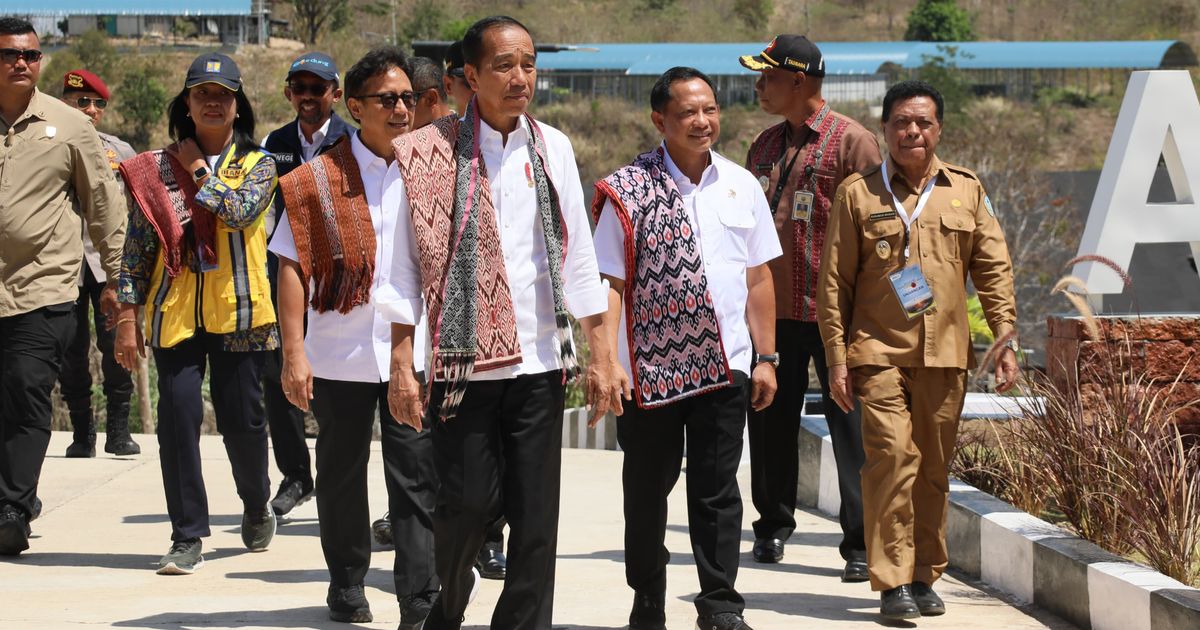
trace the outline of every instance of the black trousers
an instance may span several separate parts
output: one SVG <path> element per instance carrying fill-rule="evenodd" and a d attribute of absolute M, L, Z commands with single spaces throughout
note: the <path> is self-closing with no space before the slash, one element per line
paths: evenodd
<path fill-rule="evenodd" d="M 263 373 L 263 383 L 264 401 L 275 462 L 283 477 L 312 482 L 311 461 L 305 434 L 305 413 L 290 403 L 284 394 L 281 382 L 282 358 L 282 348 L 265 353 Z"/>
<path fill-rule="evenodd" d="M 495 381 L 474 381 L 469 384 L 456 418 L 445 423 L 436 419 L 445 390 L 444 383 L 433 384 L 428 418 L 432 425 L 435 456 L 440 482 L 434 525 L 438 571 L 443 587 L 439 602 L 426 623 L 426 630 L 460 628 L 472 581 L 471 570 L 489 524 L 495 520 L 501 501 L 510 529 L 506 578 L 489 627 L 499 630 L 546 630 L 551 627 L 560 500 L 561 451 L 564 392 L 562 371 L 555 371 Z"/>
<path fill-rule="evenodd" d="M 133 388 L 132 375 L 116 362 L 114 354 L 115 331 L 105 329 L 105 317 L 100 313 L 100 296 L 106 284 L 97 281 L 85 262 L 83 284 L 80 288 L 79 297 L 75 303 L 73 339 L 66 351 L 60 376 L 61 394 L 68 407 L 72 422 L 77 431 L 84 429 L 92 421 L 92 380 L 90 370 L 89 352 L 92 338 L 91 326 L 94 322 L 96 345 L 101 354 L 101 364 L 108 422 L 128 418 Z"/>
<path fill-rule="evenodd" d="M 42 466 L 51 435 L 51 392 L 58 377 L 62 358 L 70 342 L 73 329 L 73 303 L 69 302 L 0 319 L 0 505 L 13 505 L 28 517 L 32 513 Z"/>
<path fill-rule="evenodd" d="M 859 408 L 847 415 L 833 402 L 829 394 L 828 371 L 821 337 L 816 323 L 780 319 L 776 325 L 776 347 L 781 359 L 777 374 L 778 391 L 772 405 L 761 412 L 751 412 L 749 420 L 752 496 L 759 518 L 753 525 L 756 538 L 788 539 L 796 527 L 794 515 L 797 499 L 798 442 L 804 396 L 808 388 L 809 361 L 814 362 L 822 393 L 822 405 L 830 433 L 837 468 L 841 502 L 839 521 L 843 534 L 839 550 L 844 560 L 866 560 L 861 479 L 861 472 L 865 459 L 862 443 L 861 418 Z"/>
<path fill-rule="evenodd" d="M 371 518 L 368 502 L 368 466 L 374 420 L 378 409 L 381 424 L 384 473 L 395 552 L 393 575 L 398 599 L 426 591 L 436 591 L 439 586 L 435 568 L 433 522 L 437 483 L 433 460 L 432 436 L 428 429 L 418 432 L 395 421 L 389 411 L 387 400 L 388 383 L 365 383 L 319 379 L 314 379 L 313 411 L 319 426 L 316 448 L 316 494 L 322 548 L 332 584 L 341 587 L 362 584 L 370 565 L 371 547 Z"/>
<path fill-rule="evenodd" d="M 199 440 L 203 416 L 202 385 L 207 365 L 211 365 L 210 391 L 217 422 L 231 466 L 236 488 L 246 510 L 263 510 L 270 498 L 269 489 L 266 420 L 262 404 L 261 370 L 265 352 L 233 352 L 224 350 L 222 336 L 199 331 L 195 336 L 171 348 L 155 348 L 154 354 L 158 372 L 159 401 L 157 407 L 160 460 L 168 510 L 172 525 L 172 540 L 177 541 L 209 536 L 207 496 L 202 474 Z"/>
<path fill-rule="evenodd" d="M 617 420 L 618 440 L 624 454 L 622 478 L 624 495 L 626 576 L 628 585 L 639 593 L 660 594 L 666 591 L 666 555 L 664 545 L 667 517 L 667 499 L 680 475 L 685 438 L 687 450 L 687 497 L 689 532 L 701 590 L 694 603 L 700 615 L 744 611 L 744 598 L 735 590 L 742 522 L 742 501 L 736 476 L 741 458 L 748 396 L 748 376 L 734 370 L 734 385 L 652 409 L 642 409 L 631 403 Z"/>

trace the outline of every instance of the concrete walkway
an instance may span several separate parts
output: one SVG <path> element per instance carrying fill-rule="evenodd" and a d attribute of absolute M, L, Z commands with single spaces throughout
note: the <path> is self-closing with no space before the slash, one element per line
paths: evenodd
<path fill-rule="evenodd" d="M 243 550 L 238 533 L 241 510 L 219 437 L 204 437 L 202 443 L 214 534 L 204 542 L 206 565 L 193 576 L 163 577 L 153 573 L 158 559 L 169 547 L 169 532 L 153 436 L 136 436 L 146 453 L 130 459 L 69 460 L 62 457 L 71 435 L 54 434 L 42 478 L 43 517 L 35 522 L 31 549 L 17 559 L 0 559 L 0 629 L 96 627 L 149 628 L 348 628 L 329 621 L 324 603 L 327 579 L 319 544 L 315 502 L 303 505 L 280 529 L 268 552 L 253 554 Z M 564 450 L 563 496 L 554 628 L 589 630 L 625 627 L 632 594 L 624 584 L 619 452 Z M 798 512 L 799 527 L 780 566 L 752 563 L 748 471 L 743 471 L 742 483 L 746 504 L 742 565 L 737 585 L 747 599 L 747 619 L 756 630 L 876 627 L 878 599 L 867 585 L 839 583 L 838 529 L 835 521 L 809 512 Z M 950 613 L 899 627 L 942 628 L 1070 628 L 1066 624 L 1038 611 L 1010 604 L 996 594 L 951 577 L 938 586 Z M 668 629 L 693 629 L 696 615 L 690 602 L 698 587 L 688 541 L 682 481 L 671 497 L 671 515 L 666 544 L 673 556 L 668 571 Z M 366 586 L 376 622 L 363 627 L 394 628 L 400 618 L 390 582 L 391 552 L 380 550 L 374 555 Z M 486 629 L 501 583 L 486 580 L 478 598 L 468 611 L 466 627 Z M 377 441 L 371 480 L 373 514 L 382 515 L 386 503 Z"/>

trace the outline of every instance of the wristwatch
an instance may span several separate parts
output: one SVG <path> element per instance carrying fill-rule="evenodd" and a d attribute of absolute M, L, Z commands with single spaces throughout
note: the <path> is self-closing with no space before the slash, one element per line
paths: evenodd
<path fill-rule="evenodd" d="M 771 354 L 755 354 L 755 363 L 769 363 L 778 369 L 780 362 L 780 356 L 776 353 Z"/>
<path fill-rule="evenodd" d="M 206 177 L 210 174 L 210 169 L 206 166 L 201 166 L 195 170 L 192 174 L 194 181 L 198 182 L 202 179 Z"/>
<path fill-rule="evenodd" d="M 1007 348 L 1012 350 L 1015 354 L 1020 355 L 1020 350 L 1018 342 L 1016 337 L 1014 336 L 1007 341 L 1004 345 Z"/>

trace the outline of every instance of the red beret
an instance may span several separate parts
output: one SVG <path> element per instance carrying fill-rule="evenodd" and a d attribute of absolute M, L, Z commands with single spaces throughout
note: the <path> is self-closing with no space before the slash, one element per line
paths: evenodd
<path fill-rule="evenodd" d="M 68 72 L 64 77 L 63 82 L 63 92 L 76 91 L 90 91 L 94 92 L 106 100 L 110 98 L 110 91 L 104 82 L 95 74 L 86 70 L 80 69 Z"/>

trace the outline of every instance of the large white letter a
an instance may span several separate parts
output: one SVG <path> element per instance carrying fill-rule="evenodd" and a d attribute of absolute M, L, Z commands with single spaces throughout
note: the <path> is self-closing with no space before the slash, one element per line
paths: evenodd
<path fill-rule="evenodd" d="M 1188 71 L 1140 71 L 1132 73 L 1079 248 L 1079 254 L 1097 254 L 1108 258 L 1128 270 L 1136 243 L 1190 242 L 1194 254 L 1200 260 L 1200 208 L 1193 195 L 1200 190 L 1200 105 Z M 1123 292 L 1122 282 L 1112 271 L 1092 263 L 1080 263 L 1073 273 L 1085 282 L 1089 292 L 1094 296 Z M 1147 198 L 1161 153 L 1174 189 L 1175 203 L 1148 203 Z"/>

